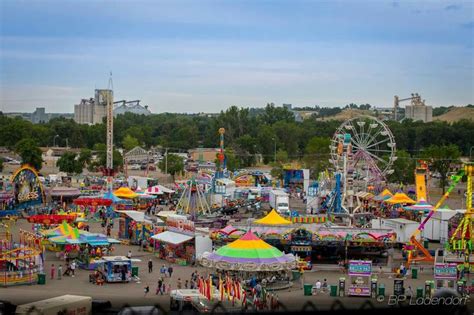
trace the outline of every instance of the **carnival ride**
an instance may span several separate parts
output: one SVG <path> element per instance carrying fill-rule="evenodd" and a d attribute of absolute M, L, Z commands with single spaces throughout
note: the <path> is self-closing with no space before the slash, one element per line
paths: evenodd
<path fill-rule="evenodd" d="M 183 214 L 190 214 L 193 219 L 197 219 L 197 215 L 205 215 L 211 213 L 211 209 L 207 201 L 203 185 L 199 184 L 194 178 L 188 181 L 182 194 L 177 204 L 177 212 Z"/>
<path fill-rule="evenodd" d="M 329 213 L 337 215 L 350 215 L 352 218 L 355 208 L 354 203 L 355 189 L 355 185 L 358 180 L 363 180 L 366 191 L 370 182 L 373 185 L 380 185 L 385 179 L 385 177 L 393 172 L 392 166 L 396 158 L 396 146 L 394 136 L 386 124 L 376 118 L 368 116 L 361 116 L 346 121 L 337 129 L 331 141 L 330 150 L 331 159 L 329 160 L 332 164 L 334 168 L 335 185 L 322 204 L 321 208 Z"/>
<path fill-rule="evenodd" d="M 421 160 L 419 160 L 416 167 L 415 172 L 415 177 L 416 193 L 417 201 L 423 200 L 428 201 L 427 185 L 426 184 L 427 180 L 428 166 L 426 162 Z"/>
<path fill-rule="evenodd" d="M 20 230 L 19 234 L 20 238 L 20 242 L 17 244 L 13 243 L 11 238 L 0 241 L 0 286 L 9 286 L 27 284 L 33 284 L 38 282 L 38 274 L 43 271 L 43 249 L 41 243 L 41 239 L 35 234 L 26 231 Z"/>
<path fill-rule="evenodd" d="M 454 232 L 451 236 L 448 245 L 448 249 L 453 252 L 462 253 L 464 256 L 464 261 L 468 268 L 470 261 L 470 256 L 473 250 L 473 244 L 474 240 L 473 229 L 472 225 L 474 212 L 472 206 L 472 193 L 473 195 L 472 186 L 472 178 L 474 174 L 474 163 L 470 163 L 465 165 L 464 172 L 467 177 L 466 211 L 458 226 Z"/>
<path fill-rule="evenodd" d="M 420 224 L 415 232 L 411 235 L 409 243 L 404 247 L 407 251 L 407 267 L 409 267 L 412 262 L 421 262 L 434 263 L 434 257 L 430 253 L 420 242 L 417 238 L 421 233 L 423 231 L 426 224 L 432 217 L 436 211 L 440 208 L 460 181 L 465 174 L 468 178 L 468 190 L 470 190 L 471 196 L 470 200 L 472 204 L 472 164 L 465 165 L 465 169 L 461 170 L 455 175 L 451 176 L 452 183 L 444 194 L 441 198 L 431 210 L 424 220 Z M 468 206 L 466 212 L 466 217 L 471 218 L 471 214 L 467 215 L 470 210 L 472 206 Z M 468 237 L 472 237 L 469 233 Z"/>

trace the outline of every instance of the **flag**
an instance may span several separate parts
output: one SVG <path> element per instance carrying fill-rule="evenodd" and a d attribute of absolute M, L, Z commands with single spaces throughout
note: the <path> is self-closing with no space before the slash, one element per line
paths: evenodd
<path fill-rule="evenodd" d="M 223 301 L 224 299 L 224 292 L 223 279 L 222 281 L 220 274 L 219 277 L 219 289 L 220 301 Z"/>

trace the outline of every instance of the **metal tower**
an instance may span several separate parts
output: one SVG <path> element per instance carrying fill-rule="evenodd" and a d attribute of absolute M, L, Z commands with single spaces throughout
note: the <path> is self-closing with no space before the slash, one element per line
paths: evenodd
<path fill-rule="evenodd" d="M 113 88 L 112 73 L 110 73 L 109 84 L 109 89 L 107 97 L 107 125 L 106 138 L 107 136 L 106 143 L 106 174 L 109 178 L 108 179 L 108 187 L 110 191 L 113 185 L 112 181 L 113 171 Z"/>

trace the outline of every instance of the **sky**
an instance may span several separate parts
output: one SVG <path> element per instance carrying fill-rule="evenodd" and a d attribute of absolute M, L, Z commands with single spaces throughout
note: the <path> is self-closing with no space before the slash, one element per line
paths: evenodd
<path fill-rule="evenodd" d="M 407 1 L 363 0 L 300 1 L 296 0 L 172 1 L 74 0 L 40 1 L 4 0 L 0 3 L 0 110 L 33 112 L 36 107 L 46 107 L 46 112 L 73 112 L 73 106 L 83 98 L 93 97 L 95 88 L 107 88 L 111 71 L 115 99 L 142 100 L 142 105 L 148 105 L 152 112 L 218 112 L 234 105 L 241 107 L 261 107 L 271 102 L 276 104 L 289 103 L 295 106 L 343 106 L 350 103 L 366 103 L 385 107 L 392 106 L 394 94 L 404 98 L 417 91 L 432 106 L 465 105 L 474 101 L 474 5 L 472 1 Z"/>

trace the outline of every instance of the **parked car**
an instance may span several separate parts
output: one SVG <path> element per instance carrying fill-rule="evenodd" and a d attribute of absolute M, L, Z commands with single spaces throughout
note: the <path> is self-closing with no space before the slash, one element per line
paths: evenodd
<path fill-rule="evenodd" d="M 134 165 L 131 165 L 130 169 L 133 170 L 140 170 L 140 165 L 136 164 L 132 164 Z"/>

